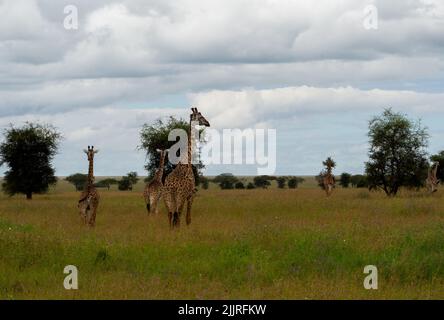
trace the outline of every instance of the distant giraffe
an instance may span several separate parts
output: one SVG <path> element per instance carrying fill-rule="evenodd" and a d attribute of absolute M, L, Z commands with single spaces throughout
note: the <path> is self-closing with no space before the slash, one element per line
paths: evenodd
<path fill-rule="evenodd" d="M 160 153 L 160 159 L 159 166 L 156 171 L 153 179 L 145 186 L 144 193 L 144 197 L 148 214 L 152 209 L 155 214 L 158 214 L 158 206 L 161 196 L 162 189 L 163 185 L 163 181 L 162 181 L 164 169 L 165 158 L 169 150 L 163 150 L 157 149 L 156 151 Z"/>
<path fill-rule="evenodd" d="M 179 155 L 182 157 L 181 161 L 177 164 L 174 170 L 166 177 L 162 193 L 166 206 L 168 210 L 169 222 L 171 228 L 180 226 L 180 217 L 186 201 L 187 207 L 186 222 L 188 226 L 191 222 L 191 209 L 195 192 L 195 179 L 192 164 L 192 149 L 193 140 L 191 135 L 192 125 L 196 124 L 208 127 L 210 126 L 209 122 L 198 112 L 197 108 L 191 108 L 192 112 L 190 116 L 190 128 L 188 134 L 188 149 L 186 161 L 183 158 L 186 155 Z"/>
<path fill-rule="evenodd" d="M 323 182 L 324 186 L 327 196 L 330 196 L 332 193 L 333 189 L 335 185 L 335 180 L 334 175 L 330 172 L 328 170 L 323 178 Z"/>
<path fill-rule="evenodd" d="M 325 162 L 322 163 L 327 167 L 327 168 L 324 174 L 322 182 L 323 182 L 324 189 L 326 192 L 328 198 L 332 193 L 333 189 L 335 186 L 335 178 L 333 174 L 332 175 L 332 170 L 335 165 L 334 161 L 329 157 Z"/>
<path fill-rule="evenodd" d="M 94 150 L 94 146 L 88 146 L 88 149 L 83 151 L 87 154 L 87 158 L 89 163 L 88 176 L 86 185 L 84 190 L 81 195 L 80 199 L 78 202 L 78 207 L 80 212 L 83 222 L 91 227 L 95 226 L 96 213 L 100 198 L 98 193 L 94 185 L 94 173 L 93 169 L 94 163 L 94 156 L 99 150 Z"/>
<path fill-rule="evenodd" d="M 427 188 L 429 189 L 430 193 L 432 193 L 436 192 L 438 188 L 438 183 L 439 185 L 440 181 L 441 180 L 437 179 L 437 174 L 439 163 L 440 162 L 435 162 L 430 168 L 428 174 L 428 176 L 426 182 Z"/>

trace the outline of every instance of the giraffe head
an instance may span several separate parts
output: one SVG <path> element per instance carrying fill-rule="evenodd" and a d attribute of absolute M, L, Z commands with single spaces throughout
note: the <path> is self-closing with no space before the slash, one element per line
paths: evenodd
<path fill-rule="evenodd" d="M 94 150 L 94 146 L 88 146 L 88 147 L 87 151 L 86 148 L 84 151 L 87 155 L 88 161 L 93 161 L 94 157 L 95 154 L 98 153 L 98 150 Z"/>
<path fill-rule="evenodd" d="M 163 157 L 164 159 L 166 155 L 167 155 L 169 151 L 169 149 L 164 149 L 166 150 L 160 149 L 156 149 L 156 153 L 157 151 L 160 155 L 161 160 Z"/>
<path fill-rule="evenodd" d="M 192 113 L 190 116 L 190 121 L 198 123 L 198 125 L 203 126 L 210 127 L 210 123 L 208 121 L 197 109 L 198 108 L 191 108 L 192 112 Z"/>

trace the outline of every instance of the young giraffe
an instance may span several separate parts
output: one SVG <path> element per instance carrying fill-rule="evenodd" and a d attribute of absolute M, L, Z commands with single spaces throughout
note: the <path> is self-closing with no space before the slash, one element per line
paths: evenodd
<path fill-rule="evenodd" d="M 437 179 L 437 174 L 439 163 L 440 162 L 435 162 L 431 167 L 429 170 L 428 175 L 428 177 L 426 181 L 426 184 L 431 193 L 432 193 L 436 192 L 438 188 L 438 183 L 439 185 L 440 181 L 441 180 Z"/>
<path fill-rule="evenodd" d="M 332 168 L 328 163 L 327 168 L 327 170 L 323 178 L 323 180 L 324 188 L 328 197 L 332 194 L 333 189 L 335 185 L 335 179 L 333 174 L 332 173 Z"/>
<path fill-rule="evenodd" d="M 160 159 L 159 166 L 156 171 L 154 177 L 145 187 L 144 191 L 144 195 L 146 207 L 149 214 L 152 209 L 155 214 L 158 214 L 158 206 L 161 196 L 162 189 L 163 185 L 163 181 L 162 181 L 164 169 L 165 158 L 169 150 L 162 150 L 158 149 L 156 150 L 160 155 Z"/>
<path fill-rule="evenodd" d="M 93 170 L 94 156 L 99 150 L 94 150 L 94 146 L 88 146 L 88 149 L 83 151 L 87 154 L 87 157 L 89 164 L 87 183 L 84 190 L 81 195 L 80 199 L 78 202 L 78 207 L 80 211 L 80 214 L 85 224 L 87 224 L 91 227 L 95 226 L 96 213 L 100 198 L 98 193 L 94 185 L 94 175 Z"/>
<path fill-rule="evenodd" d="M 190 116 L 190 128 L 188 134 L 188 149 L 186 163 L 183 158 L 176 166 L 174 170 L 166 177 L 162 193 L 166 206 L 168 210 L 169 222 L 171 228 L 180 226 L 180 217 L 186 201 L 187 207 L 186 222 L 188 226 L 191 222 L 191 209 L 195 191 L 195 179 L 193 169 L 191 162 L 192 158 L 192 145 L 191 126 L 196 123 L 199 125 L 209 127 L 209 123 L 196 108 L 191 108 L 192 112 Z M 181 155 L 182 158 L 185 155 Z"/>

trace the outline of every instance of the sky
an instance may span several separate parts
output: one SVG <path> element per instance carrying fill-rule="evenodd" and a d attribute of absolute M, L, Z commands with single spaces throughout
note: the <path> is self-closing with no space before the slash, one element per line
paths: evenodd
<path fill-rule="evenodd" d="M 368 156 L 367 122 L 388 107 L 407 114 L 411 119 L 421 119 L 431 134 L 429 152 L 434 153 L 444 149 L 444 0 L 320 0 L 316 1 L 270 0 L 120 0 L 0 0 L 0 129 L 5 130 L 11 123 L 18 127 L 29 121 L 54 124 L 64 137 L 54 163 L 58 176 L 87 171 L 87 162 L 82 150 L 90 144 L 101 150 L 95 159 L 95 172 L 97 176 L 122 175 L 133 170 L 144 176 L 145 153 L 138 149 L 141 125 L 172 115 L 188 119 L 190 106 L 197 107 L 216 130 L 235 128 L 264 128 L 276 130 L 276 175 L 313 175 L 320 171 L 324 159 L 331 155 L 337 162 L 336 172 L 362 173 Z M 228 171 L 241 175 L 256 174 L 256 165 L 210 165 L 205 171 L 209 176 Z M 64 11 L 67 5 L 76 6 L 78 21 L 77 28 L 73 28 L 73 11 Z"/>

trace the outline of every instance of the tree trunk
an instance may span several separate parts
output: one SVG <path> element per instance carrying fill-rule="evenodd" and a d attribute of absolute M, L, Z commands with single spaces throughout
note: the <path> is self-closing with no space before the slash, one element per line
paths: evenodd
<path fill-rule="evenodd" d="M 26 199 L 28 200 L 32 200 L 32 192 L 27 192 L 26 195 Z"/>

